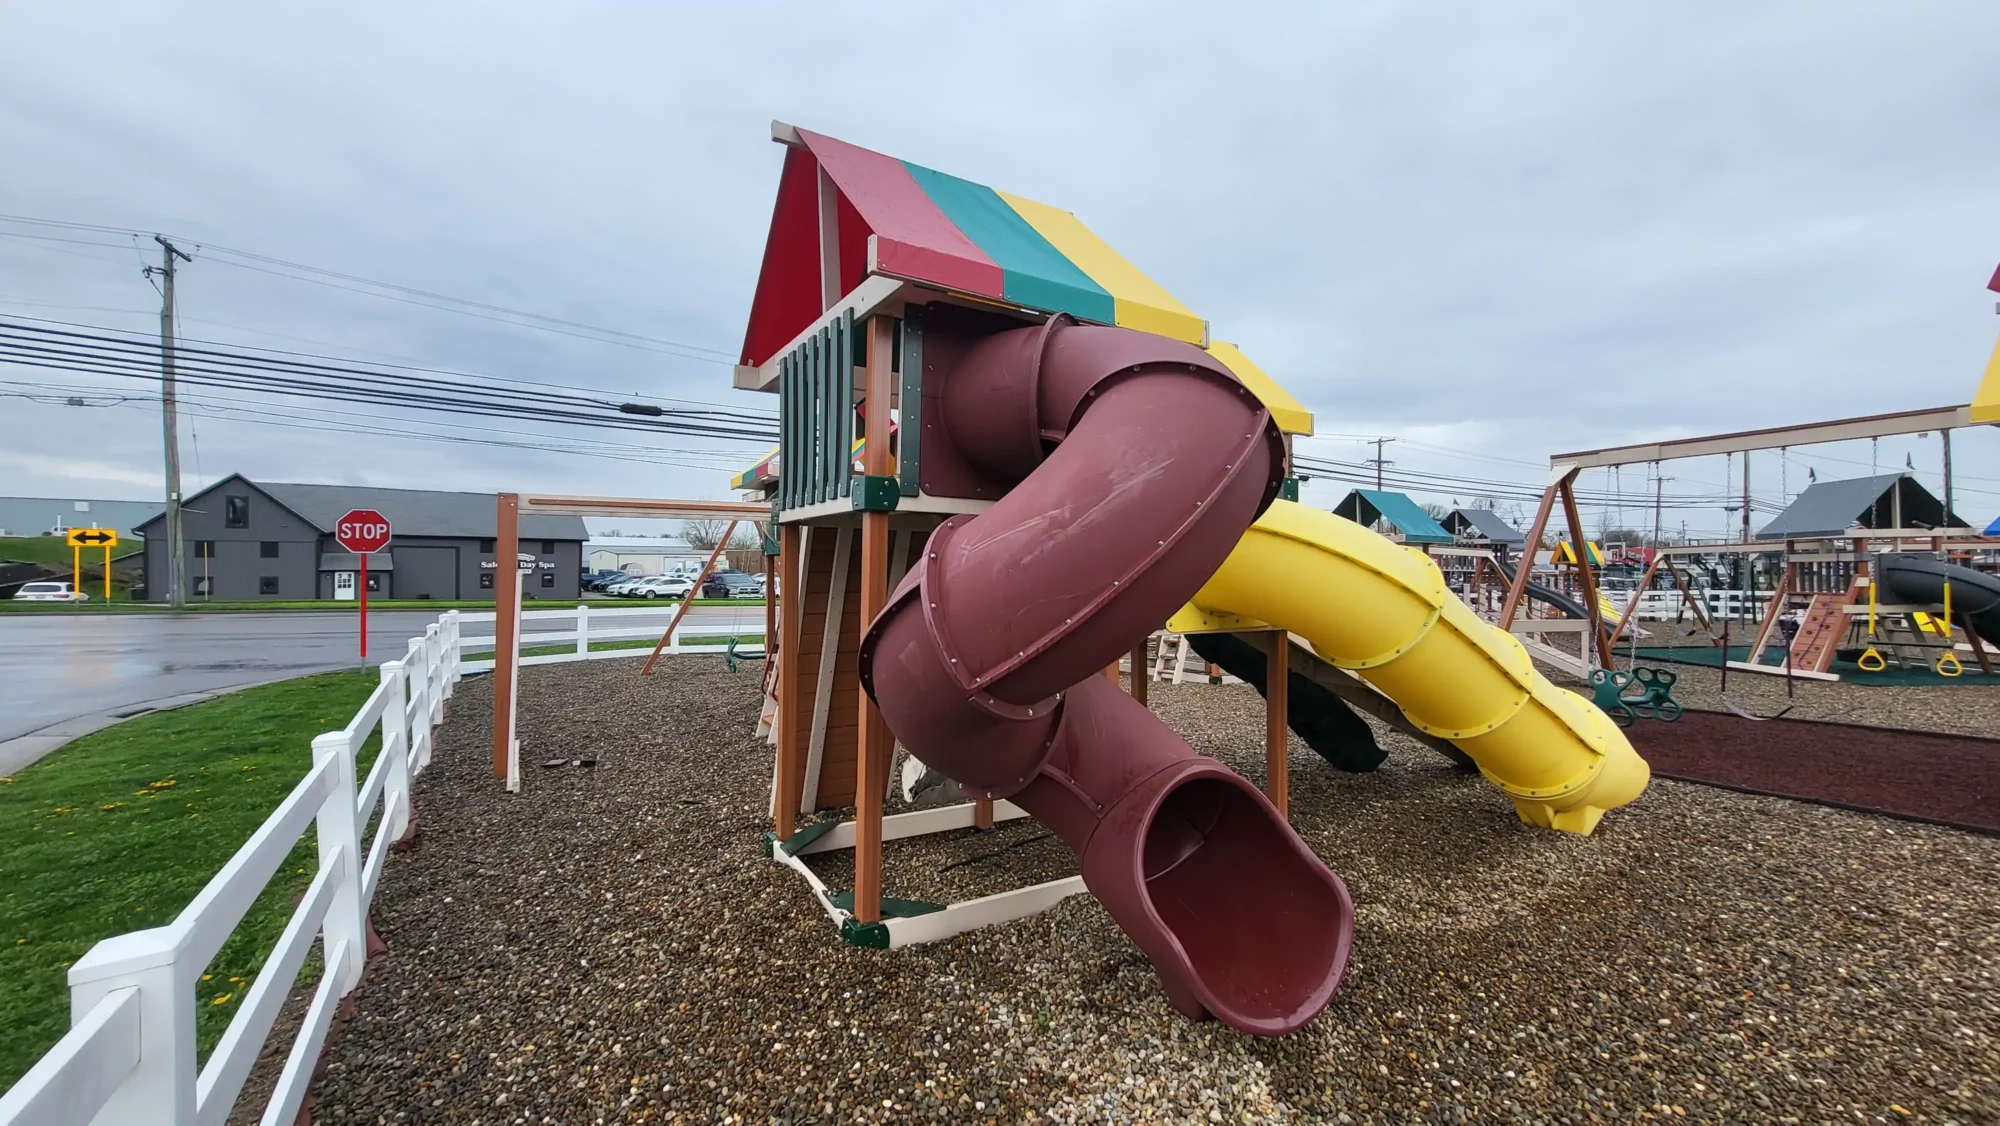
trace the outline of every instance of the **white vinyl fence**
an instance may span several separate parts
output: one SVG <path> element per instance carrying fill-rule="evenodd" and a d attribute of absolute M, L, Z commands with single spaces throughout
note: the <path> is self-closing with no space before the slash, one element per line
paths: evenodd
<path fill-rule="evenodd" d="M 605 607 L 579 603 L 574 608 L 522 610 L 518 650 L 565 646 L 569 651 L 523 657 L 522 666 L 583 660 L 648 656 L 651 647 L 591 650 L 592 643 L 635 641 L 656 642 L 670 623 L 679 605 Z M 695 609 L 680 623 L 664 653 L 722 655 L 724 645 L 687 644 L 693 638 L 760 638 L 765 632 L 765 610 L 761 607 L 721 607 L 718 613 L 698 613 Z M 484 627 L 482 634 L 460 637 L 460 653 L 492 653 L 496 641 L 493 633 L 494 611 L 462 612 L 459 621 Z M 490 671 L 494 662 L 490 655 L 482 659 L 460 661 L 463 673 Z M 762 654 L 764 643 L 746 640 L 745 647 Z"/>
<path fill-rule="evenodd" d="M 1747 594 L 1742 590 L 1711 589 L 1698 592 L 1703 610 L 1711 619 L 1738 618 L 1759 620 L 1771 597 L 1771 591 L 1758 591 Z M 1639 620 L 1663 621 L 1691 617 L 1689 601 L 1679 590 L 1649 590 L 1641 596 L 1635 615 Z M 1629 591 L 1610 594 L 1613 604 L 1621 609 L 1630 599 Z"/>
<path fill-rule="evenodd" d="M 312 739 L 312 768 L 263 824 L 169 925 L 103 939 L 69 968 L 73 1028 L 0 1099 L 0 1126 L 220 1126 L 228 1117 L 316 938 L 326 967 L 261 1119 L 266 1126 L 294 1123 L 340 1000 L 358 984 L 367 955 L 366 920 L 390 847 L 408 828 L 411 782 L 430 761 L 433 733 L 461 675 L 492 670 L 493 659 L 465 661 L 465 651 L 492 653 L 494 613 L 449 611 L 409 642 L 403 658 L 380 665 L 380 684 L 345 728 Z M 199 978 L 309 826 L 317 829 L 318 871 L 208 1061 L 196 1066 L 196 988 Z M 570 652 L 524 657 L 523 665 L 646 655 L 649 648 L 591 651 L 590 642 L 658 639 L 675 607 L 595 609 L 580 604 L 573 609 L 524 611 L 521 649 L 570 644 Z M 703 616 L 680 626 L 667 652 L 721 655 L 723 646 L 683 645 L 689 637 L 753 637 L 763 633 L 764 611 L 746 606 L 741 613 Z M 382 747 L 365 780 L 356 778 L 356 752 L 379 727 Z M 381 817 L 364 851 L 362 833 L 380 806 Z M 462 623 L 485 623 L 485 636 L 462 636 Z"/>
<path fill-rule="evenodd" d="M 380 665 L 380 684 L 345 728 L 312 739 L 312 767 L 264 823 L 169 925 L 103 939 L 69 968 L 73 1028 L 0 1099 L 0 1126 L 220 1126 L 228 1117 L 316 938 L 326 967 L 261 1119 L 268 1126 L 295 1121 L 339 1001 L 359 982 L 366 955 L 366 918 L 391 844 L 403 834 L 410 818 L 410 782 L 430 760 L 433 733 L 459 676 L 459 613 L 448 612 L 409 643 L 403 658 Z M 196 990 L 198 979 L 308 828 L 316 829 L 319 869 L 207 1062 L 196 1066 Z M 365 781 L 356 778 L 356 752 L 379 727 L 381 748 Z M 381 815 L 372 840 L 362 833 L 380 805 Z"/>

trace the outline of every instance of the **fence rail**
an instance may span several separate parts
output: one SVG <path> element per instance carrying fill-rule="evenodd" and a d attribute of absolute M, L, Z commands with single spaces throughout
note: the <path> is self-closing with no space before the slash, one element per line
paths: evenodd
<path fill-rule="evenodd" d="M 462 634 L 464 623 L 492 625 L 495 613 L 448 611 L 409 642 L 402 657 L 379 666 L 380 682 L 346 726 L 311 740 L 312 766 L 264 822 L 169 925 L 102 939 L 69 969 L 72 1027 L 0 1100 L 0 1126 L 220 1126 L 229 1117 L 316 940 L 325 969 L 260 1120 L 268 1126 L 295 1121 L 340 1000 L 358 984 L 367 956 L 367 917 L 392 845 L 404 836 L 413 814 L 410 786 L 431 760 L 434 732 L 461 676 L 492 669 L 493 659 L 466 660 L 465 653 L 492 653 L 494 637 Z M 196 1060 L 196 988 L 202 973 L 309 827 L 315 830 L 319 868 L 228 1027 L 204 1064 Z M 523 612 L 522 649 L 569 643 L 568 652 L 525 657 L 523 665 L 646 654 L 647 649 L 591 650 L 591 643 L 659 638 L 673 609 L 577 607 Z M 685 646 L 684 638 L 753 636 L 763 631 L 761 611 L 755 618 L 682 622 L 667 652 L 715 653 L 713 646 Z M 357 778 L 357 752 L 379 731 L 380 750 L 365 778 Z"/>
<path fill-rule="evenodd" d="M 517 640 L 519 652 L 567 644 L 569 652 L 539 654 L 520 658 L 522 666 L 647 655 L 647 648 L 591 649 L 593 644 L 628 641 L 658 641 L 678 606 L 602 608 L 580 603 L 573 608 L 524 610 Z M 725 617 L 691 616 L 680 623 L 664 652 L 674 654 L 719 652 L 713 645 L 688 645 L 688 638 L 760 638 L 764 631 L 764 611 L 751 607 L 735 607 Z M 459 638 L 461 669 L 467 673 L 491 670 L 493 658 L 465 660 L 464 653 L 492 653 L 496 642 L 491 630 L 493 611 L 462 613 L 461 622 L 485 626 L 488 632 Z"/>
<path fill-rule="evenodd" d="M 430 760 L 432 736 L 459 677 L 459 613 L 452 610 L 408 642 L 404 655 L 379 667 L 380 682 L 347 726 L 312 740 L 312 767 L 262 824 L 170 924 L 101 940 L 68 970 L 73 1028 L 0 1099 L 0 1126 L 73 1126 L 88 1122 L 137 1126 L 219 1126 L 226 1121 L 316 940 L 326 968 L 261 1119 L 266 1123 L 290 1123 L 297 1115 L 339 1000 L 357 985 L 366 956 L 366 916 L 390 847 L 409 825 L 411 782 Z M 218 1044 L 199 1068 L 196 1059 L 196 990 L 200 976 L 310 826 L 316 832 L 319 868 Z M 366 780 L 356 786 L 356 752 L 379 730 L 382 744 Z M 376 828 L 363 851 L 364 833 L 372 820 Z"/>

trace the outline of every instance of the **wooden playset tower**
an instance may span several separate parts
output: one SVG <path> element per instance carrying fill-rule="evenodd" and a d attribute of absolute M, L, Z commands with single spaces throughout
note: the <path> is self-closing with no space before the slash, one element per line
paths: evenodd
<path fill-rule="evenodd" d="M 771 696 L 777 752 L 771 811 L 778 847 L 803 847 L 794 832 L 801 814 L 852 806 L 856 873 L 852 920 L 865 926 L 881 918 L 880 853 L 893 740 L 860 681 L 860 639 L 939 523 L 953 515 L 984 511 L 1005 493 L 968 463 L 936 416 L 937 379 L 967 338 L 1065 315 L 1079 322 L 1131 328 L 1194 344 L 1222 363 L 1268 408 L 1286 435 L 1311 432 L 1312 416 L 1232 345 L 1211 340 L 1204 321 L 1092 233 L 1070 213 L 782 123 L 773 123 L 772 139 L 785 147 L 785 162 L 734 386 L 780 396 L 781 438 L 778 448 L 731 483 L 749 499 L 768 499 L 774 511 L 765 550 L 775 556 L 780 616 Z M 977 803 L 960 823 L 991 825 L 993 803 Z"/>

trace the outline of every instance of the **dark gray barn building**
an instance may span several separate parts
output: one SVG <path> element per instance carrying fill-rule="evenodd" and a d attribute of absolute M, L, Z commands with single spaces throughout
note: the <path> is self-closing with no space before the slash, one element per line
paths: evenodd
<path fill-rule="evenodd" d="M 381 511 L 393 527 L 389 548 L 370 556 L 367 586 L 372 596 L 399 599 L 492 599 L 495 573 L 496 497 L 491 494 L 284 483 L 260 483 L 233 474 L 183 502 L 184 573 L 189 601 L 271 601 L 355 598 L 360 561 L 333 542 L 334 522 L 353 508 Z M 531 515 L 520 520 L 520 552 L 535 556 L 534 574 L 525 580 L 524 598 L 577 600 L 585 526 L 580 517 Z M 166 541 L 163 514 L 138 526 L 146 538 L 146 589 L 149 600 L 165 601 Z"/>

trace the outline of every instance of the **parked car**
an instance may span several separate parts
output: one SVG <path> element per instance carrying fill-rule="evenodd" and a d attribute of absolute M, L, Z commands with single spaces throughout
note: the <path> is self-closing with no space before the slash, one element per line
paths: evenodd
<path fill-rule="evenodd" d="M 630 592 L 640 597 L 650 599 L 660 598 L 673 599 L 684 599 L 691 593 L 693 586 L 691 580 L 681 576 L 655 576 L 635 585 Z"/>
<path fill-rule="evenodd" d="M 586 572 L 582 578 L 582 586 L 584 590 L 595 591 L 600 591 L 614 582 L 621 581 L 631 576 L 621 570 L 601 570 L 594 572 Z"/>
<path fill-rule="evenodd" d="M 634 575 L 608 583 L 602 588 L 605 593 L 616 595 L 629 595 L 635 587 L 658 576 L 642 575 Z"/>
<path fill-rule="evenodd" d="M 761 597 L 763 593 L 761 577 L 737 571 L 724 571 L 711 576 L 703 583 L 702 596 L 709 598 L 750 598 Z"/>
<path fill-rule="evenodd" d="M 14 600 L 64 602 L 80 602 L 87 601 L 89 596 L 85 593 L 74 589 L 69 582 L 39 581 L 27 583 L 20 587 L 13 596 Z"/>

